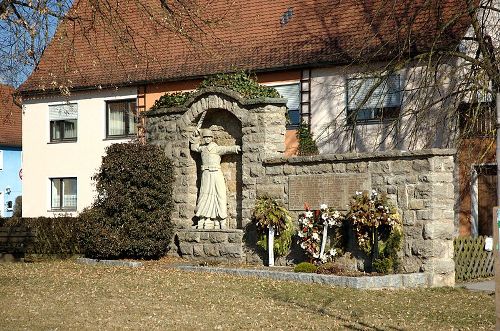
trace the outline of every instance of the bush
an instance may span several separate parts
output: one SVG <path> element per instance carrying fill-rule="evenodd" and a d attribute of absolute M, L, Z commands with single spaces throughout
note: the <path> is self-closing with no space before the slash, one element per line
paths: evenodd
<path fill-rule="evenodd" d="M 383 274 L 388 274 L 393 272 L 394 271 L 393 266 L 394 266 L 392 258 L 380 258 L 382 259 L 377 259 L 373 261 L 372 265 L 373 269 L 373 271 Z"/>
<path fill-rule="evenodd" d="M 311 263 L 307 262 L 302 262 L 298 264 L 297 264 L 294 269 L 294 272 L 307 273 L 316 273 L 318 268 L 317 266 Z"/>
<path fill-rule="evenodd" d="M 22 217 L 22 196 L 17 196 L 15 200 L 14 208 L 13 209 L 13 217 L 20 218 Z"/>
<path fill-rule="evenodd" d="M 328 262 L 323 264 L 318 267 L 316 273 L 321 274 L 339 274 L 345 272 L 345 268 L 341 265 L 332 262 Z"/>
<path fill-rule="evenodd" d="M 110 145 L 108 146 L 99 171 L 94 177 L 98 196 L 91 208 L 85 210 L 80 214 L 81 226 L 79 239 L 86 255 L 93 258 L 143 258 L 147 259 L 158 258 L 165 254 L 173 234 L 173 226 L 171 222 L 173 170 L 170 162 L 159 147 L 152 145 L 143 145 L 137 142 Z"/>
<path fill-rule="evenodd" d="M 55 255 L 62 257 L 67 257 L 81 253 L 77 235 L 78 225 L 78 218 L 62 216 L 60 217 L 17 218 L 15 217 L 5 220 L 4 226 L 9 227 L 23 226 L 36 232 L 35 240 L 33 244 L 26 254 Z"/>

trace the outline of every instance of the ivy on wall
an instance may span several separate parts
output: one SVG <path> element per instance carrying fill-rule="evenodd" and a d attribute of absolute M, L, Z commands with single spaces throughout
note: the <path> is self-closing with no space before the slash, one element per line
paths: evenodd
<path fill-rule="evenodd" d="M 197 90 L 210 87 L 215 87 L 226 88 L 237 92 L 245 98 L 251 99 L 258 98 L 280 98 L 279 94 L 274 88 L 262 85 L 261 85 L 256 81 L 256 77 L 242 71 L 228 74 L 218 74 L 208 77 L 201 82 Z M 186 92 L 168 93 L 159 98 L 149 110 L 156 110 L 162 108 L 169 108 L 183 105 L 196 91 L 194 92 Z"/>

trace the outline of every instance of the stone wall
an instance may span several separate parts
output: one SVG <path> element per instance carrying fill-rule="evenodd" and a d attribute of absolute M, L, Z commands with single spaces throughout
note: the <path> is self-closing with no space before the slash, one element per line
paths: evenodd
<path fill-rule="evenodd" d="M 342 210 L 347 210 L 347 199 L 358 191 L 373 189 L 385 194 L 397 206 L 403 218 L 404 233 L 403 272 L 429 272 L 434 274 L 436 285 L 454 285 L 453 239 L 454 231 L 454 182 L 453 178 L 455 150 L 432 149 L 412 152 L 402 151 L 329 155 L 288 158 L 270 158 L 265 161 L 265 175 L 258 178 L 256 183 L 258 187 L 257 194 L 267 193 L 281 199 L 295 214 L 303 210 L 303 204 L 307 203 L 316 210 L 320 203 L 327 203 Z"/>

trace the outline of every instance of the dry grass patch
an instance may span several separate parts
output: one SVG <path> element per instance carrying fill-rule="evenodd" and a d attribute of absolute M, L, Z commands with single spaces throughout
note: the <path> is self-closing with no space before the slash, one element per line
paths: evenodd
<path fill-rule="evenodd" d="M 452 288 L 386 291 L 372 291 L 337 288 L 319 285 L 205 273 L 186 272 L 168 268 L 164 261 L 147 263 L 141 268 L 136 268 L 79 265 L 70 260 L 57 262 L 0 264 L 0 313 L 2 317 L 0 328 L 5 330 L 70 329 L 130 329 L 195 330 L 216 329 L 231 330 L 264 329 L 301 330 L 308 329 L 403 330 L 488 330 L 494 328 L 495 316 L 494 296 Z"/>

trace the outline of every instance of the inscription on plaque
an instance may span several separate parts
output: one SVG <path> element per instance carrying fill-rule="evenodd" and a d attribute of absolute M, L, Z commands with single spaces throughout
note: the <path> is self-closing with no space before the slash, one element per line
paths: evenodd
<path fill-rule="evenodd" d="M 327 175 L 298 175 L 289 177 L 289 209 L 297 211 L 304 209 L 304 203 L 306 203 L 313 209 L 319 209 L 320 204 L 326 203 L 329 206 L 334 207 L 340 210 L 347 210 L 350 199 L 357 191 L 371 190 L 371 184 L 368 174 L 329 174 Z"/>

